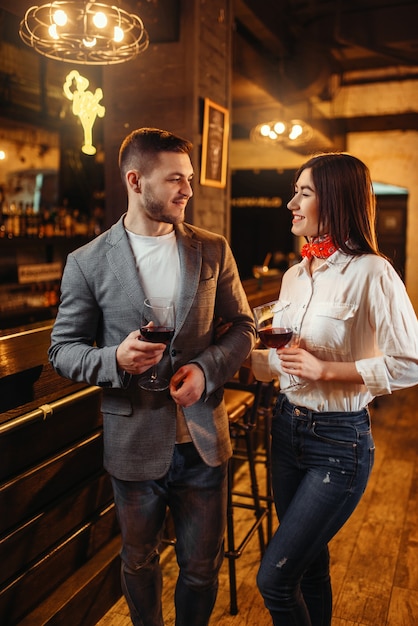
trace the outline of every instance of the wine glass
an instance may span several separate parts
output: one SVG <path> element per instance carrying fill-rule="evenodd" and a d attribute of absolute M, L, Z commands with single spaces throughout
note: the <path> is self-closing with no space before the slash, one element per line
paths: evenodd
<path fill-rule="evenodd" d="M 143 339 L 154 343 L 162 343 L 169 344 L 174 335 L 175 323 L 174 305 L 170 299 L 156 297 L 144 299 L 144 307 L 142 315 L 140 331 Z M 145 390 L 156 391 L 163 391 L 169 387 L 169 380 L 158 376 L 157 364 L 151 368 L 151 374 L 146 374 L 140 377 L 138 381 L 139 387 Z"/>
<path fill-rule="evenodd" d="M 253 309 L 257 332 L 262 343 L 268 348 L 281 348 L 287 345 L 291 342 L 293 335 L 293 331 L 288 311 L 288 304 L 279 300 L 277 300 L 258 306 Z M 295 378 L 292 374 L 288 374 L 290 383 L 285 389 L 281 389 L 282 393 L 283 391 L 302 387 L 302 382 Z"/>

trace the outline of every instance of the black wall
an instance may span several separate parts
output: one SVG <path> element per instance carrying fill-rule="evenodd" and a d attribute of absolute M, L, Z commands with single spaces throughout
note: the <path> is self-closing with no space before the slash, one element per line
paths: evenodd
<path fill-rule="evenodd" d="M 235 256 L 242 280 L 252 276 L 252 267 L 263 263 L 268 252 L 273 253 L 282 252 L 286 255 L 293 250 L 295 237 L 290 233 L 291 223 L 291 213 L 287 210 L 286 205 L 293 193 L 293 184 L 294 170 L 285 170 L 281 172 L 274 170 L 264 170 L 257 172 L 250 170 L 240 170 L 233 173 L 231 179 L 231 246 Z M 269 266 L 274 266 L 274 258 Z"/>

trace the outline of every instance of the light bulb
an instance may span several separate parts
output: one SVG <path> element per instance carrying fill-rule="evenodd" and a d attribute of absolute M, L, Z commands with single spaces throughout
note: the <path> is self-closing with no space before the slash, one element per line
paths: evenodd
<path fill-rule="evenodd" d="M 100 12 L 95 13 L 93 17 L 93 21 L 94 25 L 98 28 L 105 28 L 107 24 L 107 17 L 104 12 L 98 11 Z"/>
<path fill-rule="evenodd" d="M 89 39 L 83 38 L 83 40 L 82 41 L 84 46 L 88 48 L 93 48 L 96 44 L 96 38 L 94 37 Z"/>
<path fill-rule="evenodd" d="M 260 130 L 260 134 L 265 137 L 268 137 L 270 133 L 270 126 L 267 124 L 265 124 L 261 126 Z"/>
<path fill-rule="evenodd" d="M 57 25 L 55 24 L 51 24 L 48 29 L 48 32 L 51 38 L 56 40 L 60 39 L 59 38 L 57 31 Z"/>
<path fill-rule="evenodd" d="M 4 160 L 6 158 L 6 154 L 4 150 L 0 150 L 0 160 Z"/>
<path fill-rule="evenodd" d="M 113 36 L 114 41 L 118 43 L 122 41 L 124 38 L 124 32 L 121 27 L 117 26 L 115 26 L 114 29 L 114 38 Z"/>
<path fill-rule="evenodd" d="M 53 16 L 53 20 L 56 25 L 60 26 L 64 26 L 67 22 L 67 16 L 64 10 L 59 9 L 54 12 Z"/>
<path fill-rule="evenodd" d="M 292 127 L 291 131 L 289 134 L 289 139 L 294 140 L 301 136 L 303 132 L 303 129 L 301 125 L 299 124 L 294 124 Z"/>
<path fill-rule="evenodd" d="M 276 122 L 274 126 L 274 130 L 278 135 L 283 134 L 286 128 L 286 125 L 281 121 L 277 122 Z"/>

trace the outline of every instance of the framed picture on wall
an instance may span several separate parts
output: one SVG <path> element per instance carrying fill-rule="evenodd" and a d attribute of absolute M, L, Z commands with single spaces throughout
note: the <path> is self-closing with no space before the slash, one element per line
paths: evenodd
<path fill-rule="evenodd" d="M 204 102 L 202 144 L 202 153 L 200 183 L 204 185 L 222 188 L 226 186 L 227 159 L 229 128 L 229 111 L 225 108 L 213 102 L 209 99 L 205 97 Z"/>

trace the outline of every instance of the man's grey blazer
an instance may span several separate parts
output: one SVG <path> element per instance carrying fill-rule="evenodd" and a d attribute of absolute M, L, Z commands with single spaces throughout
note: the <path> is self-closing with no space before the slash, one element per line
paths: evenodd
<path fill-rule="evenodd" d="M 138 329 L 145 295 L 141 286 L 135 262 L 123 224 L 123 217 L 107 231 L 89 243 L 68 255 L 61 286 L 61 302 L 52 333 L 49 358 L 56 371 L 64 377 L 103 388 L 102 406 L 104 425 L 104 464 L 109 473 L 123 480 L 142 480 L 159 478 L 167 472 L 172 458 L 176 429 L 176 406 L 168 392 L 146 392 L 137 387 L 137 378 L 118 371 L 115 350 L 131 331 Z M 159 371 L 169 377 L 181 366 L 190 362 L 198 363 L 205 375 L 206 388 L 201 400 L 184 411 L 190 434 L 199 453 L 208 465 L 216 466 L 228 459 L 231 454 L 228 420 L 223 400 L 223 384 L 233 376 L 253 346 L 255 333 L 253 319 L 231 250 L 225 238 L 184 223 L 176 228 L 181 274 L 180 288 L 176 313 L 176 331 L 170 346 L 159 365 Z M 215 340 L 214 321 L 219 317 L 234 324 L 220 339 Z"/>

